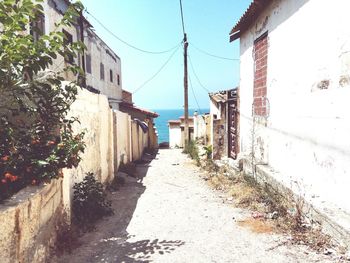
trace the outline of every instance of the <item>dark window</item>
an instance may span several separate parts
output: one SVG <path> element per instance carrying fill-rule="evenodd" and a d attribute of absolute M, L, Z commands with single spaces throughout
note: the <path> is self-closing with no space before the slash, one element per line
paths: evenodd
<path fill-rule="evenodd" d="M 92 70 L 91 69 L 91 55 L 86 55 L 86 72 L 91 74 Z"/>
<path fill-rule="evenodd" d="M 104 64 L 102 63 L 100 63 L 100 79 L 103 80 L 104 80 L 105 77 L 104 72 Z"/>
<path fill-rule="evenodd" d="M 117 76 L 117 84 L 120 85 L 120 77 L 118 73 Z"/>
<path fill-rule="evenodd" d="M 73 39 L 72 35 L 65 30 L 63 28 L 62 32 L 64 33 L 64 41 L 65 51 L 67 54 L 65 56 L 65 61 L 71 64 L 75 63 L 74 62 L 74 56 L 72 52 L 67 48 L 72 45 L 73 41 Z"/>
<path fill-rule="evenodd" d="M 44 14 L 39 13 L 36 17 L 30 24 L 30 33 L 33 37 L 34 41 L 37 41 L 43 34 L 44 36 L 45 30 L 45 18 Z"/>
<path fill-rule="evenodd" d="M 110 70 L 110 82 L 113 82 L 113 72 L 114 71 Z"/>

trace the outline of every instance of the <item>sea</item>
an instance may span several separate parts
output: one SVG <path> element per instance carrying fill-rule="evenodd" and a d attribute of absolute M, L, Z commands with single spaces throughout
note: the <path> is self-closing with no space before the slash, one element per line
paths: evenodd
<path fill-rule="evenodd" d="M 153 111 L 157 112 L 159 115 L 159 117 L 155 119 L 155 123 L 158 133 L 158 141 L 159 143 L 164 142 L 169 142 L 169 132 L 168 121 L 171 120 L 176 120 L 180 118 L 178 117 L 184 116 L 184 112 L 183 109 L 153 109 Z M 189 116 L 193 116 L 193 115 L 196 110 L 199 114 L 203 114 L 209 112 L 209 109 L 201 109 L 200 113 L 198 110 L 193 109 L 189 109 Z"/>

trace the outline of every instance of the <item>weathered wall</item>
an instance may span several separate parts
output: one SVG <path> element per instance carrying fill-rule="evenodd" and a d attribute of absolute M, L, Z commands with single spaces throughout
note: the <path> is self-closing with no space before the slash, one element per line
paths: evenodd
<path fill-rule="evenodd" d="M 240 115 L 240 142 L 241 150 L 248 154 L 253 150 L 257 163 L 269 165 L 284 176 L 276 178 L 287 185 L 296 180 L 309 201 L 320 207 L 334 206 L 350 214 L 349 192 L 347 188 L 350 184 L 350 142 L 348 138 L 350 131 L 350 105 L 348 101 L 350 94 L 350 32 L 348 27 L 350 20 L 348 13 L 350 2 L 346 0 L 339 0 L 336 5 L 326 1 L 309 0 L 285 1 L 274 0 L 271 5 L 247 31 L 242 34 L 240 46 L 241 50 Z M 267 94 L 268 102 L 268 116 L 264 118 L 255 118 L 255 126 L 252 125 L 253 84 L 254 80 L 253 41 L 268 30 Z"/>
<path fill-rule="evenodd" d="M 131 124 L 131 131 L 132 137 L 131 135 L 132 149 L 132 161 L 135 161 L 141 159 L 142 155 L 143 154 L 145 149 L 148 148 L 149 139 L 148 136 L 148 132 L 144 133 L 140 126 L 138 125 L 136 121 L 132 121 Z"/>
<path fill-rule="evenodd" d="M 121 163 L 125 164 L 132 161 L 131 144 L 131 119 L 129 115 L 125 113 L 118 111 L 114 111 L 114 115 L 116 119 L 116 141 L 117 141 L 115 150 L 116 152 L 116 158 L 117 166 L 118 168 Z"/>
<path fill-rule="evenodd" d="M 85 54 L 86 56 L 90 56 L 91 62 L 91 72 L 86 72 L 86 85 L 98 90 L 103 94 L 107 96 L 111 105 L 114 109 L 118 110 L 119 103 L 122 99 L 121 69 L 121 61 L 119 57 L 98 37 L 96 33 L 91 30 L 87 30 L 83 33 L 87 35 L 84 40 L 87 47 Z M 103 63 L 104 67 L 104 79 L 101 78 L 101 74 L 100 63 Z M 110 69 L 112 72 L 112 79 L 110 79 Z M 84 63 L 87 63 L 87 58 Z M 119 84 L 118 81 L 118 75 L 119 77 Z"/>
<path fill-rule="evenodd" d="M 0 244 L 1 248 L 0 253 L 0 263 L 34 263 L 47 262 L 50 247 L 54 242 L 56 238 L 56 228 L 60 221 L 64 218 L 62 188 L 62 180 L 54 180 L 50 184 L 39 187 L 27 187 L 12 197 L 11 199 L 0 205 Z"/>
<path fill-rule="evenodd" d="M 194 137 L 197 138 L 205 138 L 206 134 L 206 128 L 205 115 L 194 115 Z"/>
<path fill-rule="evenodd" d="M 173 148 L 178 147 L 179 147 L 182 145 L 181 130 L 181 129 L 179 124 L 173 125 L 174 124 L 169 124 L 169 147 Z"/>

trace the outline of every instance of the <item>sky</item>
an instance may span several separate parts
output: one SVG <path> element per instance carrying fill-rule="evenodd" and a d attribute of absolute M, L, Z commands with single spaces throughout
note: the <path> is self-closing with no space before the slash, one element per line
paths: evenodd
<path fill-rule="evenodd" d="M 181 21 L 180 0 L 82 0 L 83 4 L 91 15 L 85 13 L 86 17 L 94 27 L 97 33 L 114 51 L 121 58 L 122 76 L 122 88 L 131 92 L 137 91 L 133 94 L 133 101 L 140 107 L 151 109 L 182 109 L 184 104 L 184 91 L 183 84 L 184 68 L 183 48 L 181 44 L 183 37 L 183 30 Z M 189 84 L 189 108 L 196 109 L 209 109 L 208 91 L 212 92 L 234 88 L 239 84 L 239 41 L 229 43 L 229 32 L 250 4 L 251 0 L 182 0 L 184 23 L 189 44 L 188 51 L 189 59 L 188 64 Z M 124 44 L 102 27 L 99 22 L 115 35 L 130 44 L 140 49 L 154 52 L 165 51 L 177 46 L 169 52 L 160 54 L 152 54 L 138 51 Z M 221 59 L 207 55 L 203 52 L 215 55 L 236 60 Z"/>

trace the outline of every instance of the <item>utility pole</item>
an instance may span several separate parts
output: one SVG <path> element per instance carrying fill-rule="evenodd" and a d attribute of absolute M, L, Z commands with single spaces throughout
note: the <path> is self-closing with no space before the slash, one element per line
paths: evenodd
<path fill-rule="evenodd" d="M 191 137 L 189 137 L 189 133 L 188 106 L 188 81 L 187 62 L 187 50 L 188 46 L 187 37 L 186 33 L 184 33 L 184 78 L 184 145 L 185 147 Z"/>

